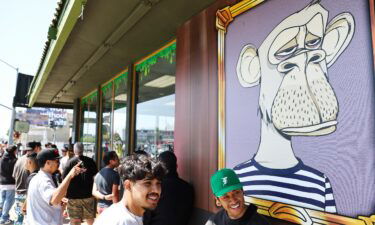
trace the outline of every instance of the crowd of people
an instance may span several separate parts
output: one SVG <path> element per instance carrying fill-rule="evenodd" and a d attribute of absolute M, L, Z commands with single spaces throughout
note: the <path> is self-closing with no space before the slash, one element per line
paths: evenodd
<path fill-rule="evenodd" d="M 164 151 L 157 157 L 150 157 L 145 151 L 137 151 L 121 160 L 114 150 L 105 152 L 102 158 L 104 166 L 98 171 L 97 165 L 92 158 L 84 156 L 84 147 L 82 143 L 78 142 L 73 145 L 67 144 L 60 151 L 52 144 L 45 145 L 43 150 L 40 142 L 29 142 L 26 147 L 21 149 L 22 153 L 16 154 L 20 149 L 13 145 L 8 146 L 0 159 L 0 224 L 58 225 L 63 224 L 64 217 L 68 218 L 72 225 L 84 223 L 98 225 L 188 225 L 193 211 L 194 191 L 192 185 L 180 178 L 177 172 L 177 158 L 172 151 Z M 267 220 L 256 212 L 255 206 L 245 204 L 242 186 L 233 170 L 223 169 L 214 174 L 211 179 L 211 186 L 217 205 L 223 209 L 209 219 L 205 225 L 218 225 L 231 224 L 235 225 L 260 224 L 268 224 Z M 14 207 L 15 215 L 14 221 L 10 219 L 9 211 Z"/>

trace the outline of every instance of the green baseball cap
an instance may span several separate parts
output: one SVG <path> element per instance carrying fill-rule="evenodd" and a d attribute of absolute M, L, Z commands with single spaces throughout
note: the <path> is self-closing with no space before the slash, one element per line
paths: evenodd
<path fill-rule="evenodd" d="M 229 169 L 226 168 L 219 170 L 213 175 L 212 176 L 210 181 L 212 190 L 214 194 L 216 197 L 220 197 L 231 191 L 236 190 L 242 189 L 242 185 L 238 177 L 232 169 Z"/>

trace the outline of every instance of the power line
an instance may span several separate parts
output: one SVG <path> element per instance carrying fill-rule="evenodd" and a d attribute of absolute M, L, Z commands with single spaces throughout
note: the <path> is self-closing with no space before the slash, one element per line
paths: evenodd
<path fill-rule="evenodd" d="M 1 58 L 0 61 L 12 68 L 17 71 L 18 74 L 18 68 L 15 67 L 3 60 Z"/>
<path fill-rule="evenodd" d="M 13 110 L 13 108 L 7 106 L 0 103 L 0 106 L 2 106 L 10 110 Z"/>

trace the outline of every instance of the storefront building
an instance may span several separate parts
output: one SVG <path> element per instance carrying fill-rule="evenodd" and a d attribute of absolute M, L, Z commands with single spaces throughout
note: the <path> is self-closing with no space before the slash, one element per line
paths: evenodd
<path fill-rule="evenodd" d="M 374 99 L 372 29 L 374 8 L 373 1 L 319 1 L 203 0 L 182 1 L 162 0 L 105 2 L 101 1 L 65 0 L 59 3 L 55 19 L 52 23 L 40 67 L 31 87 L 29 105 L 46 104 L 53 106 L 72 106 L 74 110 L 74 129 L 73 140 L 83 142 L 86 154 L 94 157 L 99 166 L 104 151 L 116 151 L 122 158 L 137 150 L 143 150 L 156 157 L 161 151 L 174 151 L 177 156 L 180 176 L 194 185 L 196 194 L 194 219 L 191 224 L 204 224 L 210 214 L 217 211 L 209 184 L 209 178 L 219 167 L 235 168 L 245 186 L 248 201 L 258 206 L 259 211 L 277 224 L 370 224 L 374 223 L 374 202 L 375 174 L 373 109 Z"/>

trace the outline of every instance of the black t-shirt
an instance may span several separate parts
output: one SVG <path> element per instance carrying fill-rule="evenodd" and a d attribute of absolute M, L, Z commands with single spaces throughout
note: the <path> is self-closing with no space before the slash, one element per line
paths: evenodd
<path fill-rule="evenodd" d="M 35 171 L 28 176 L 26 182 L 26 189 L 28 189 L 31 179 L 37 174 L 39 170 L 37 170 Z"/>
<path fill-rule="evenodd" d="M 270 224 L 267 219 L 263 216 L 257 213 L 257 207 L 253 205 L 249 205 L 245 213 L 241 218 L 237 219 L 230 219 L 225 210 L 223 209 L 221 210 L 210 218 L 209 221 L 207 221 L 206 225 L 268 225 Z"/>
<path fill-rule="evenodd" d="M 102 169 L 101 169 L 99 173 L 96 175 L 95 179 L 95 183 L 98 190 L 101 194 L 106 195 L 112 194 L 112 186 L 115 185 L 119 185 L 120 183 L 120 179 L 119 175 L 115 170 L 111 168 L 106 167 Z M 98 201 L 98 205 L 102 207 L 107 207 L 111 205 L 113 201 L 99 199 L 101 200 Z"/>
<path fill-rule="evenodd" d="M 66 167 L 62 170 L 64 171 L 63 175 L 64 179 L 70 171 L 80 160 L 84 163 L 80 164 L 85 168 L 86 168 L 86 172 L 82 173 L 78 175 L 72 179 L 68 188 L 66 197 L 69 199 L 80 199 L 92 197 L 92 190 L 94 179 L 95 174 L 98 172 L 97 167 L 95 163 L 91 158 L 84 156 L 80 156 L 78 157 L 74 157 L 68 160 Z"/>

